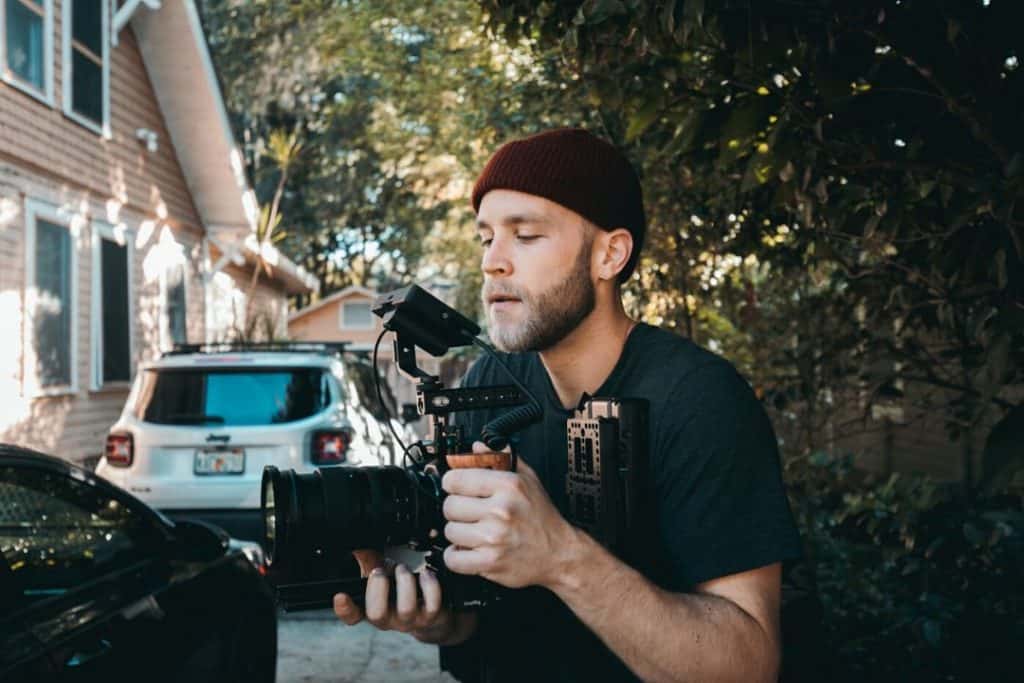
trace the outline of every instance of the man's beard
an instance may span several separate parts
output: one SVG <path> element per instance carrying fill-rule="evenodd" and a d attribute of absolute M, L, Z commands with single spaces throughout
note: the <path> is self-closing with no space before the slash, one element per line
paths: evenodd
<path fill-rule="evenodd" d="M 492 341 L 498 349 L 504 352 L 545 351 L 555 346 L 578 326 L 595 309 L 595 289 L 590 277 L 590 257 L 592 240 L 585 240 L 579 251 L 572 271 L 563 280 L 546 291 L 536 295 L 513 289 L 500 289 L 501 293 L 519 299 L 524 309 L 523 321 L 516 326 L 508 322 L 498 323 L 492 315 L 486 299 L 491 290 L 484 286 L 484 305 L 491 320 L 490 335 Z"/>

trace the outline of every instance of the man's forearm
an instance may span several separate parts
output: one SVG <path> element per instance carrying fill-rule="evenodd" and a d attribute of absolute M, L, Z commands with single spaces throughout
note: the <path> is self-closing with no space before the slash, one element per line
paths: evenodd
<path fill-rule="evenodd" d="M 564 556 L 565 568 L 551 588 L 584 623 L 644 681 L 773 681 L 777 679 L 779 656 L 777 642 L 755 618 L 728 599 L 710 594 L 682 594 L 664 591 L 613 556 L 584 533 L 578 532 Z"/>

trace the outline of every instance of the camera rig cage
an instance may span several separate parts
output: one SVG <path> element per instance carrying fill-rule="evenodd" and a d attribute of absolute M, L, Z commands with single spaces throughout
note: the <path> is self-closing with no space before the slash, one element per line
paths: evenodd
<path fill-rule="evenodd" d="M 478 338 L 480 327 L 418 286 L 411 286 L 380 295 L 374 303 L 372 312 L 383 319 L 383 334 L 388 331 L 395 332 L 394 347 L 395 359 L 401 371 L 416 382 L 417 411 L 432 418 L 433 436 L 431 441 L 417 444 L 420 451 L 418 461 L 431 460 L 442 474 L 447 469 L 459 467 L 487 467 L 515 471 L 515 453 L 510 451 L 507 458 L 483 458 L 464 451 L 471 450 L 459 428 L 449 424 L 449 415 L 454 412 L 509 407 L 514 408 L 483 427 L 481 439 L 495 455 L 504 450 L 512 434 L 542 417 L 542 410 L 538 401 L 504 364 L 493 348 Z M 506 371 L 515 385 L 445 389 L 439 378 L 422 370 L 416 360 L 415 350 L 418 346 L 435 357 L 443 356 L 451 347 L 476 345 L 494 358 Z"/>
<path fill-rule="evenodd" d="M 379 344 L 387 332 L 394 332 L 394 356 L 401 371 L 416 382 L 417 412 L 432 419 L 432 437 L 405 447 L 389 419 L 388 427 L 412 464 L 411 470 L 442 476 L 448 469 L 476 467 L 516 471 L 515 452 L 509 447 L 512 434 L 543 417 L 540 404 L 490 346 L 477 337 L 481 328 L 416 285 L 380 295 L 370 310 L 383 320 L 383 329 L 373 350 L 375 369 Z M 620 558 L 638 568 L 644 567 L 653 533 L 647 490 L 647 402 L 636 399 L 600 398 L 585 395 L 567 423 L 567 520 L 583 529 Z M 445 389 L 439 378 L 422 370 L 415 359 L 417 346 L 438 358 L 453 348 L 472 344 L 482 348 L 507 372 L 514 385 Z M 425 563 L 447 586 L 455 588 L 454 602 L 462 607 L 483 606 L 502 597 L 502 588 L 483 579 L 452 574 L 443 564 L 444 539 L 442 529 L 435 529 L 428 541 L 413 548 L 426 552 Z M 328 606 L 334 593 L 344 592 L 361 604 L 367 579 L 336 579 L 277 585 L 277 603 L 287 611 Z M 460 427 L 449 423 L 452 412 L 510 407 L 509 411 L 484 425 L 480 438 L 490 449 L 490 453 L 473 454 Z M 374 373 L 380 399 L 379 373 Z"/>
<path fill-rule="evenodd" d="M 584 394 L 576 411 L 567 422 L 568 468 L 565 487 L 568 498 L 567 518 L 625 560 L 638 564 L 643 558 L 643 533 L 652 517 L 645 489 L 648 479 L 648 404 L 640 399 L 590 397 Z M 437 378 L 422 371 L 415 361 L 415 346 L 419 346 L 436 357 L 445 354 L 451 347 L 476 343 L 505 367 L 493 350 L 477 338 L 480 327 L 415 285 L 382 295 L 375 303 L 372 311 L 383 319 L 384 329 L 395 331 L 395 357 L 403 373 L 417 380 L 417 407 L 420 414 L 434 417 L 435 443 L 430 456 L 450 467 L 476 466 L 515 470 L 514 451 L 506 464 L 481 460 L 482 456 L 458 455 L 463 435 L 448 426 L 447 415 L 456 411 L 522 405 L 526 399 L 529 405 L 512 411 L 485 426 L 481 439 L 495 452 L 507 445 L 510 434 L 541 417 L 540 405 L 512 373 L 505 369 L 518 386 L 444 389 Z"/>

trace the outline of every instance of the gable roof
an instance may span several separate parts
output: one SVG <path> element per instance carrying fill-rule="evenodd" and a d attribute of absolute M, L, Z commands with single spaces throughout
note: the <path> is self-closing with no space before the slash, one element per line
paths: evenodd
<path fill-rule="evenodd" d="M 130 22 L 168 130 L 188 188 L 207 234 L 224 231 L 247 235 L 255 230 L 259 213 L 258 201 L 246 178 L 244 159 L 232 132 L 222 94 L 194 0 L 163 0 L 158 10 L 137 9 L 131 16 Z M 296 276 L 311 291 L 315 290 L 314 277 L 282 255 L 276 254 L 280 270 Z"/>
<path fill-rule="evenodd" d="M 320 309 L 352 295 L 362 295 L 373 299 L 377 297 L 378 293 L 374 290 L 364 287 L 356 285 L 352 285 L 330 295 L 319 301 L 293 313 L 288 317 L 288 322 L 304 317 Z"/>
<path fill-rule="evenodd" d="M 254 228 L 258 217 L 257 200 L 245 177 L 243 156 L 235 142 L 196 7 L 192 0 L 165 0 L 158 11 L 140 9 L 132 15 L 131 24 L 182 169 L 194 202 L 205 227 L 218 226 Z"/>

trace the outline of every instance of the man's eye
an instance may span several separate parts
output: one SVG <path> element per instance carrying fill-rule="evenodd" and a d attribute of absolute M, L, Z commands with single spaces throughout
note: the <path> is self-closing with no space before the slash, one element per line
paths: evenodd
<path fill-rule="evenodd" d="M 530 242 L 538 239 L 541 235 L 518 235 L 517 238 L 522 242 Z"/>
<path fill-rule="evenodd" d="M 480 246 L 484 248 L 488 247 L 490 244 L 492 240 L 490 239 L 485 239 L 481 238 L 479 241 Z"/>

